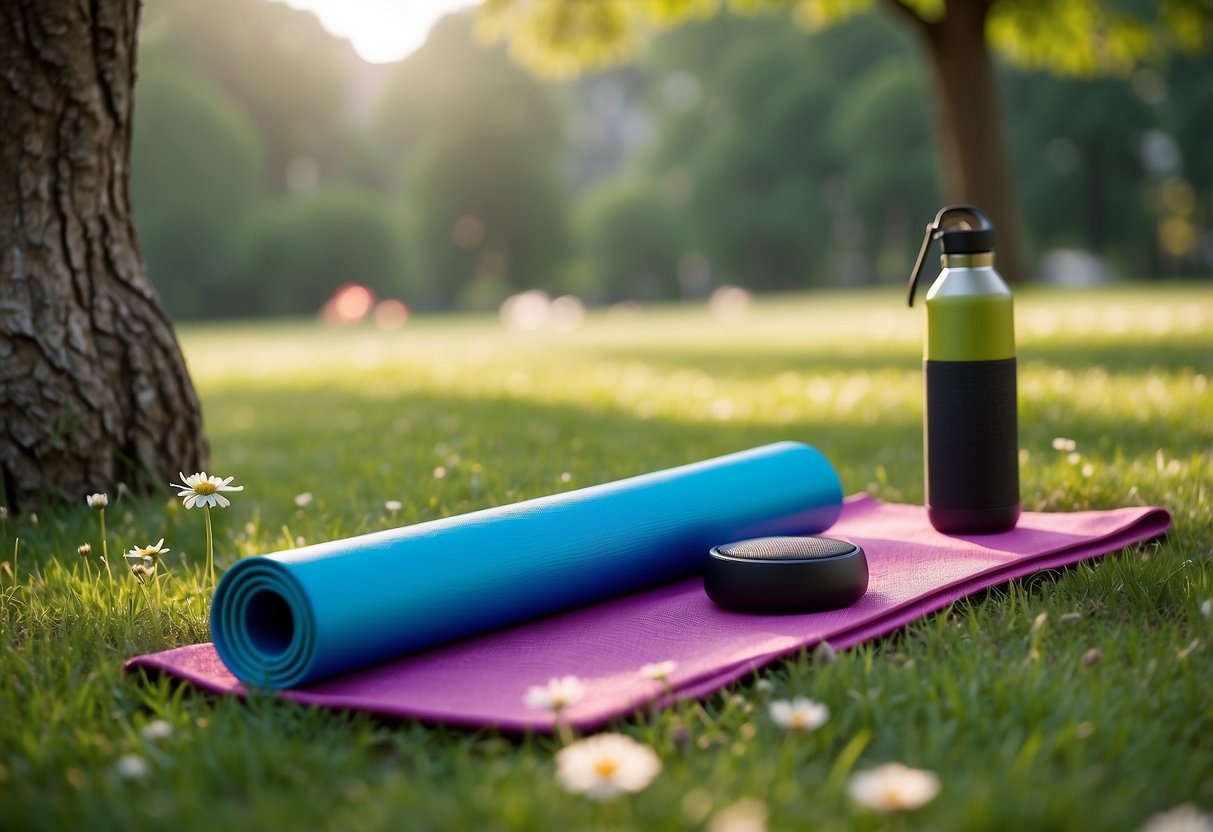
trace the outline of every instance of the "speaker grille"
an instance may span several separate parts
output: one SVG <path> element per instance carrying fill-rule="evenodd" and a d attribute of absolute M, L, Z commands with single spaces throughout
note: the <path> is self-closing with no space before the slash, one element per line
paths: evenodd
<path fill-rule="evenodd" d="M 845 541 L 829 538 L 806 536 L 795 537 L 770 537 L 747 540 L 716 547 L 719 553 L 733 558 L 771 560 L 800 560 L 824 558 L 838 556 L 854 551 L 854 545 Z"/>

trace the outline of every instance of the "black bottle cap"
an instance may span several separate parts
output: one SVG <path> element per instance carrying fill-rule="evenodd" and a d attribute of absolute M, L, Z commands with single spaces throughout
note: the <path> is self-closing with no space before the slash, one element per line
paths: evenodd
<path fill-rule="evenodd" d="M 935 218 L 934 225 L 940 229 L 935 235 L 941 240 L 941 247 L 944 254 L 971 254 L 992 252 L 995 247 L 995 234 L 993 225 L 987 215 L 976 207 L 967 205 L 946 206 Z M 943 228 L 944 222 L 953 216 L 966 214 L 976 221 L 977 227 L 962 220 L 963 226 L 952 228 Z"/>
<path fill-rule="evenodd" d="M 972 205 L 957 204 L 944 207 L 926 227 L 922 245 L 908 283 L 907 302 L 912 307 L 916 288 L 931 242 L 940 238 L 943 254 L 975 254 L 993 252 L 995 245 L 995 238 L 993 224 L 984 212 Z M 976 228 L 968 221 L 961 221 L 961 227 L 944 228 L 944 223 L 954 215 L 966 215 L 976 222 Z"/>

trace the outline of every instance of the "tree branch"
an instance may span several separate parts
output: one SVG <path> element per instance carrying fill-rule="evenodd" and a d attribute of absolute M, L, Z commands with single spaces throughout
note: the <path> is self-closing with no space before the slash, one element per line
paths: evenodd
<path fill-rule="evenodd" d="M 933 24 L 922 18 L 915 10 L 902 0 L 881 0 L 882 5 L 889 10 L 891 14 L 900 18 L 912 28 L 924 35 Z"/>

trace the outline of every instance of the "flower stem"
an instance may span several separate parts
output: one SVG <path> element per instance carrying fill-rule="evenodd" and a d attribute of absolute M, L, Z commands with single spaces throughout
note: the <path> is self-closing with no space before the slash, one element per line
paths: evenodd
<path fill-rule="evenodd" d="M 208 579 L 210 587 L 213 591 L 216 585 L 214 562 L 212 523 L 209 506 L 204 506 L 204 511 L 206 534 L 206 544 L 207 566 Z"/>
<path fill-rule="evenodd" d="M 566 722 L 562 720 L 560 714 L 557 712 L 554 726 L 557 737 L 561 740 L 562 745 L 567 746 L 573 743 L 575 739 L 571 726 Z"/>
<path fill-rule="evenodd" d="M 108 552 L 107 535 L 105 519 L 105 509 L 101 508 L 98 513 L 100 525 L 102 552 L 102 560 L 105 565 L 112 598 L 114 590 L 114 580 L 112 571 L 108 556 Z"/>

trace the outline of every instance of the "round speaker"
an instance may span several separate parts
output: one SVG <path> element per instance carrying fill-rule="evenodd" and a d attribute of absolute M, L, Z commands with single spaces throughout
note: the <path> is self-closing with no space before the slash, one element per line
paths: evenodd
<path fill-rule="evenodd" d="M 821 611 L 846 607 L 864 595 L 868 584 L 868 569 L 865 554 L 858 545 L 846 540 L 812 536 L 756 538 L 713 547 L 710 551 L 704 579 L 706 593 L 714 603 L 729 610 L 758 614 L 789 614 Z"/>

